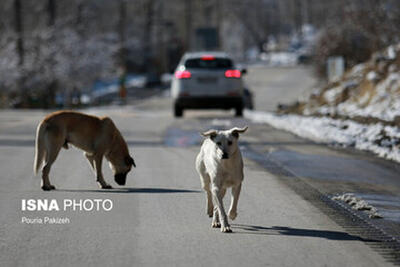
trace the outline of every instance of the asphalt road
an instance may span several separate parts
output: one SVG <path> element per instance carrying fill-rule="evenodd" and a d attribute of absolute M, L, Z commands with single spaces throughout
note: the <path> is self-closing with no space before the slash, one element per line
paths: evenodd
<path fill-rule="evenodd" d="M 200 189 L 200 180 L 194 168 L 194 159 L 199 150 L 201 139 L 197 132 L 212 128 L 250 125 L 249 131 L 241 139 L 244 150 L 254 148 L 276 156 L 285 157 L 272 153 L 282 151 L 297 151 L 299 155 L 324 155 L 361 160 L 360 169 L 368 163 L 383 169 L 381 161 L 370 160 L 370 156 L 334 150 L 304 141 L 282 131 L 278 131 L 267 125 L 255 125 L 245 119 L 233 118 L 230 112 L 217 112 L 188 111 L 183 119 L 173 119 L 170 99 L 156 97 L 133 106 L 94 108 L 85 111 L 92 114 L 110 116 L 122 132 L 138 167 L 129 174 L 126 186 L 120 187 L 115 184 L 107 164 L 102 164 L 106 180 L 116 188 L 112 190 L 100 190 L 82 152 L 76 149 L 62 150 L 50 174 L 51 181 L 57 187 L 56 191 L 46 192 L 40 191 L 40 179 L 32 174 L 35 127 L 47 112 L 41 111 L 0 111 L 0 208 L 0 266 L 392 266 L 389 262 L 369 246 L 361 237 L 348 232 L 314 205 L 288 187 L 281 176 L 256 163 L 250 156 L 245 158 L 245 178 L 238 208 L 238 218 L 232 222 L 233 234 L 224 234 L 211 227 L 211 220 L 205 215 L 205 195 Z M 114 207 L 109 211 L 21 211 L 21 199 L 54 199 L 61 203 L 65 200 L 110 199 Z M 309 83 L 301 83 L 301 78 L 309 72 L 301 69 L 286 69 L 286 78 L 280 79 L 279 88 L 287 88 L 294 83 L 292 79 L 297 76 L 298 90 L 305 90 Z M 69 218 L 68 224 L 28 224 L 20 222 L 23 217 L 33 219 L 47 217 Z M 276 77 L 275 69 L 266 69 L 252 79 L 259 77 L 268 82 L 267 76 Z M 285 94 L 275 92 L 274 99 L 268 98 L 269 108 L 274 101 L 286 101 Z M 275 90 L 267 85 L 252 88 L 257 93 L 265 88 Z M 386 174 L 389 180 L 392 173 L 390 167 Z M 258 99 L 257 106 L 266 104 Z M 319 181 L 321 188 L 326 183 Z"/>
<path fill-rule="evenodd" d="M 271 67 L 255 66 L 249 68 L 248 74 L 244 76 L 244 79 L 248 88 L 255 92 L 254 103 L 256 110 L 269 111 L 275 111 L 278 104 L 287 104 L 304 98 L 309 95 L 317 84 L 317 81 L 312 74 L 312 68 L 298 67 L 294 68 L 290 67 Z"/>

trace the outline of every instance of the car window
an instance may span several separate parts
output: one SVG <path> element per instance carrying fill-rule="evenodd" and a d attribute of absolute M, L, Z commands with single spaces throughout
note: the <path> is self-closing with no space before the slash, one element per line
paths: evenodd
<path fill-rule="evenodd" d="M 186 68 L 190 68 L 209 69 L 223 69 L 232 68 L 233 64 L 231 60 L 226 58 L 215 58 L 210 60 L 210 59 L 205 60 L 201 58 L 192 58 L 194 59 L 190 59 L 186 60 L 185 64 L 184 64 Z"/>

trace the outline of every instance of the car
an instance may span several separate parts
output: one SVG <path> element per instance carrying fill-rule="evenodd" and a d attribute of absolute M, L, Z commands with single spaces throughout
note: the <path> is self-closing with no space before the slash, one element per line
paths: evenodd
<path fill-rule="evenodd" d="M 185 109 L 235 109 L 235 116 L 242 116 L 244 105 L 244 90 L 242 76 L 246 71 L 235 68 L 233 61 L 225 52 L 189 52 L 184 54 L 177 67 L 174 74 L 171 85 L 171 96 L 173 99 L 173 109 L 175 117 L 182 117 Z"/>

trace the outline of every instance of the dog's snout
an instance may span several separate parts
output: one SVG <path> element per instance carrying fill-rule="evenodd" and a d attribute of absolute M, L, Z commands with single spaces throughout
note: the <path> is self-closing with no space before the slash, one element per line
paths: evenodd
<path fill-rule="evenodd" d="M 115 178 L 116 183 L 119 185 L 125 185 L 126 181 L 126 177 L 127 173 L 120 173 L 116 174 L 114 178 Z"/>
<path fill-rule="evenodd" d="M 229 157 L 228 153 L 226 152 L 224 152 L 222 156 L 222 159 L 228 159 Z"/>

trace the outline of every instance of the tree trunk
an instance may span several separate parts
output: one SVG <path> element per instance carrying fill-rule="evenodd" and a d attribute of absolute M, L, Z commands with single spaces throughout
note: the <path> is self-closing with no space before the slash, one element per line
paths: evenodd
<path fill-rule="evenodd" d="M 55 76 L 53 71 L 52 77 L 48 84 L 46 94 L 47 98 L 46 99 L 45 108 L 50 108 L 54 107 L 55 103 L 55 95 L 57 88 L 57 80 L 54 76 Z M 47 19 L 47 25 L 49 28 L 53 28 L 55 24 L 56 16 L 56 4 L 54 0 L 48 0 L 47 5 L 47 11 L 48 15 Z M 54 30 L 53 33 L 54 35 Z"/>
<path fill-rule="evenodd" d="M 186 51 L 189 51 L 191 49 L 191 45 L 192 27 L 192 1 L 184 1 L 185 3 L 185 43 L 185 47 Z"/>
<path fill-rule="evenodd" d="M 126 35 L 125 37 L 126 17 L 126 8 L 127 4 L 125 0 L 120 0 L 119 3 L 119 17 L 118 28 L 119 44 L 119 48 L 118 63 L 119 67 L 125 69 L 126 65 L 126 50 L 125 43 Z"/>
<path fill-rule="evenodd" d="M 17 35 L 16 46 L 17 54 L 19 58 L 18 63 L 19 66 L 22 66 L 24 63 L 24 47 L 23 30 L 22 15 L 22 11 L 21 0 L 16 0 L 14 1 L 15 19 L 15 30 Z"/>
<path fill-rule="evenodd" d="M 144 49 L 144 53 L 146 69 L 147 73 L 152 71 L 152 58 L 153 54 L 152 37 L 153 22 L 154 16 L 154 2 L 153 0 L 149 0 L 147 1 L 146 10 L 146 21 L 145 25 L 144 42 L 145 46 Z"/>
<path fill-rule="evenodd" d="M 54 26 L 55 22 L 56 14 L 56 5 L 54 1 L 55 0 L 48 0 L 47 8 L 48 16 L 48 23 L 47 23 L 49 27 L 52 26 Z"/>

